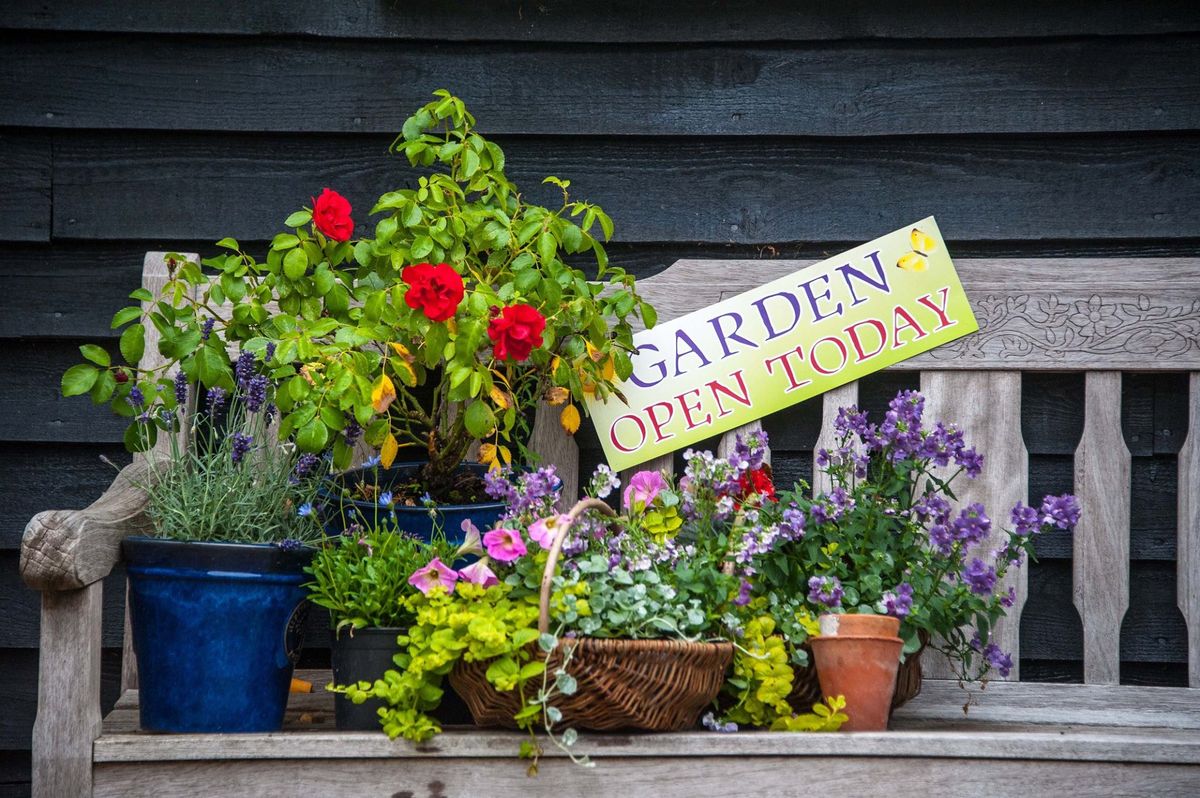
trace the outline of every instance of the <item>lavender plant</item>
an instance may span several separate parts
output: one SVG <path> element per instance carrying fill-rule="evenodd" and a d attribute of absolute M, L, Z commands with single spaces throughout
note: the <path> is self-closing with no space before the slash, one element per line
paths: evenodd
<path fill-rule="evenodd" d="M 150 474 L 142 486 L 148 495 L 148 511 L 157 538 L 198 542 L 277 543 L 291 547 L 314 541 L 324 536 L 312 507 L 318 484 L 325 471 L 325 462 L 299 453 L 293 445 L 276 443 L 268 431 L 272 409 L 266 403 L 266 382 L 253 355 L 244 352 L 235 365 L 237 390 L 231 394 L 218 387 L 210 388 L 194 412 L 186 413 L 191 387 L 185 377 L 177 377 L 173 384 L 173 409 L 147 406 L 139 387 L 131 388 L 127 401 L 135 413 L 133 429 L 138 449 L 148 449 L 160 433 L 170 436 L 169 456 L 149 455 Z"/>

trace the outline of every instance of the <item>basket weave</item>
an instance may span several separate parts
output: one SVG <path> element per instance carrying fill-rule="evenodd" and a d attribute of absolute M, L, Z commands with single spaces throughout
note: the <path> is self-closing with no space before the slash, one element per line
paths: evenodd
<path fill-rule="evenodd" d="M 563 713 L 562 723 L 581 729 L 601 731 L 617 730 L 678 731 L 694 727 L 701 713 L 717 697 L 734 654 L 731 642 L 697 643 L 675 640 L 647 640 L 580 638 L 560 638 L 559 645 L 550 655 L 547 667 L 551 672 L 558 667 L 565 647 L 574 647 L 568 669 L 578 686 L 575 694 L 557 696 L 552 704 Z M 498 691 L 486 680 L 487 661 L 468 662 L 460 660 L 449 674 L 450 683 L 469 708 L 477 726 L 517 728 L 513 716 L 522 706 L 517 691 Z M 571 524 L 563 524 L 550 549 L 541 585 L 539 633 L 548 631 L 550 588 L 562 544 Z M 568 513 L 574 519 L 589 508 L 615 515 L 609 506 L 595 499 L 583 499 Z M 547 656 L 535 647 L 537 657 L 544 660 Z"/>
<path fill-rule="evenodd" d="M 898 709 L 920 693 L 923 679 L 920 661 L 921 654 L 928 642 L 928 635 L 920 631 L 921 648 L 907 657 L 899 666 L 891 709 Z M 822 694 L 819 684 L 816 668 L 811 665 L 807 667 L 794 669 L 795 676 L 793 689 L 788 698 L 789 704 L 797 711 L 806 711 L 814 704 L 822 700 Z M 809 655 L 809 663 L 813 662 L 813 655 L 810 647 L 806 643 L 801 647 Z"/>

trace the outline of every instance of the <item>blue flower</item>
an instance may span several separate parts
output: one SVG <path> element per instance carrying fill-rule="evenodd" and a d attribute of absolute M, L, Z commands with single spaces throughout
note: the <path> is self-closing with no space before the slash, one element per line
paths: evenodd
<path fill-rule="evenodd" d="M 394 497 L 392 491 L 386 491 L 379 494 L 378 505 L 387 507 L 393 504 Z"/>
<path fill-rule="evenodd" d="M 304 503 L 298 508 L 297 513 L 299 517 L 306 517 L 312 515 L 314 511 L 313 505 L 310 503 Z"/>
<path fill-rule="evenodd" d="M 363 468 L 366 469 L 375 468 L 381 464 L 381 457 L 378 455 L 374 455 L 366 460 L 363 464 Z"/>

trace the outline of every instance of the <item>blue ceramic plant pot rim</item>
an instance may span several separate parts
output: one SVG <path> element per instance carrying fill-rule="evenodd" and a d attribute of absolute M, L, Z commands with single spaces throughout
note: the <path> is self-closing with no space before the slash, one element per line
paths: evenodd
<path fill-rule="evenodd" d="M 129 570 L 152 576 L 182 576 L 189 572 L 200 578 L 235 578 L 249 574 L 264 577 L 278 576 L 281 582 L 292 581 L 296 578 L 308 578 L 302 570 L 311 563 L 316 550 L 305 545 L 295 549 L 286 549 L 274 544 L 182 541 L 132 535 L 122 541 L 122 558 Z"/>
<path fill-rule="evenodd" d="M 336 484 L 347 477 L 351 477 L 364 473 L 368 468 L 361 466 L 334 477 L 327 478 L 318 490 L 318 496 L 321 501 L 329 502 L 333 507 L 351 507 L 361 510 L 376 510 L 380 508 L 377 503 L 358 499 L 348 499 L 327 488 L 326 484 Z M 471 504 L 436 504 L 436 510 L 441 513 L 469 512 L 483 510 L 502 509 L 507 505 L 502 501 L 490 501 Z M 388 486 L 394 484 L 395 480 L 388 480 L 389 475 L 397 477 L 416 470 L 426 464 L 422 460 L 394 464 L 388 469 L 379 468 L 381 485 Z M 418 505 L 391 505 L 389 509 L 399 514 L 408 513 L 426 514 L 429 508 Z M 480 474 L 486 473 L 488 467 L 478 463 L 464 463 L 462 467 Z"/>

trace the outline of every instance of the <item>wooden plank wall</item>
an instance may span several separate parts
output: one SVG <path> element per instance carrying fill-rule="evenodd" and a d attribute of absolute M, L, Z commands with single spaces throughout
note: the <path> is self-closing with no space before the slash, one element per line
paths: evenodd
<path fill-rule="evenodd" d="M 612 260 L 646 276 L 683 257 L 821 257 L 933 212 L 956 255 L 1193 255 L 1200 233 L 1200 6 L 1179 0 L 993 4 L 966 12 L 939 0 L 914 0 L 902 13 L 870 0 L 757 3 L 601 0 L 592 3 L 436 0 L 419 6 L 356 0 L 304 9 L 294 0 L 266 0 L 230 11 L 218 5 L 144 0 L 9 0 L 0 23 L 0 459 L 0 673 L 13 697 L 0 717 L 0 795 L 24 794 L 36 692 L 37 598 L 18 583 L 16 549 L 25 521 L 40 508 L 86 505 L 113 476 L 99 455 L 121 460 L 119 422 L 57 396 L 56 383 L 82 338 L 110 340 L 107 319 L 136 282 L 146 249 L 211 250 L 210 241 L 229 234 L 251 242 L 269 239 L 287 213 L 328 184 L 350 197 L 360 224 L 373 197 L 408 174 L 385 150 L 405 115 L 439 86 L 458 91 L 509 153 L 512 171 L 538 197 L 543 173 L 571 178 L 580 195 L 601 202 L 618 222 Z M 1132 570 L 1120 661 L 1121 680 L 1149 684 L 1185 683 L 1186 632 L 1175 602 L 1176 454 L 1187 433 L 1185 379 L 1124 376 L 1121 425 L 1132 459 Z M 1071 598 L 1071 540 L 1044 539 L 1041 562 L 1032 567 L 1022 631 L 1022 678 L 1081 680 L 1083 637 Z M 1083 376 L 1025 375 L 1021 396 L 1031 495 L 1070 489 L 1083 418 Z M 809 477 L 820 404 L 795 409 L 769 422 L 780 482 Z M 110 701 L 119 668 L 121 593 L 114 578 L 105 589 L 104 681 Z M 916 374 L 867 379 L 861 387 L 863 405 L 878 409 L 899 386 L 915 387 Z M 313 628 L 309 663 L 321 664 L 321 630 Z M 584 435 L 585 469 L 599 457 Z"/>

